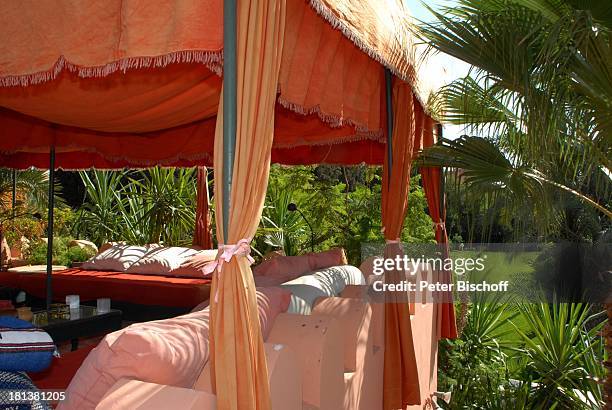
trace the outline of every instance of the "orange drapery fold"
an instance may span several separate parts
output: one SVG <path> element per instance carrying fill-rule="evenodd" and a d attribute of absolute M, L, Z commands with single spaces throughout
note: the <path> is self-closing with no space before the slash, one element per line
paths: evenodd
<path fill-rule="evenodd" d="M 274 129 L 274 105 L 282 52 L 286 9 L 284 0 L 271 0 L 263 2 L 255 0 L 240 0 L 237 6 L 237 107 L 236 140 L 231 192 L 223 192 L 223 97 L 220 100 L 215 139 L 214 160 L 216 223 L 219 244 L 235 244 L 244 239 L 250 240 L 256 232 L 263 208 L 268 180 Z M 218 410 L 269 410 L 271 406 L 267 367 L 256 302 L 255 286 L 249 263 L 245 256 L 236 255 L 221 265 L 221 270 L 214 273 L 211 291 L 211 360 Z M 223 195 L 230 195 L 230 215 L 223 215 Z M 228 233 L 223 232 L 223 219 L 228 218 Z"/>
<path fill-rule="evenodd" d="M 447 231 L 444 223 L 446 218 L 446 214 L 445 199 L 441 199 L 441 170 L 437 167 L 421 167 L 422 182 L 428 204 L 429 213 L 434 223 L 435 235 L 437 243 L 441 246 L 445 258 L 449 255 Z M 457 338 L 457 332 L 455 312 L 452 301 L 447 301 L 448 298 L 452 298 L 452 294 L 442 295 L 442 300 L 438 300 L 437 310 L 438 332 L 438 338 Z M 433 119 L 426 117 L 423 135 L 423 148 L 431 147 L 434 143 L 434 137 L 433 133 L 435 125 Z M 439 280 L 440 282 L 451 283 L 451 272 L 447 271 L 442 271 Z"/>
<path fill-rule="evenodd" d="M 209 198 L 208 181 L 208 172 L 206 167 L 198 167 L 197 174 L 197 193 L 196 216 L 195 232 L 194 233 L 193 244 L 205 249 L 211 249 L 213 244 L 212 243 L 210 224 Z"/>
<path fill-rule="evenodd" d="M 393 110 L 394 114 L 392 138 L 392 163 L 390 176 L 388 158 L 386 158 L 383 168 L 382 214 L 385 240 L 398 242 L 407 209 L 414 135 L 416 122 L 413 95 L 409 85 L 396 80 L 393 88 Z M 411 404 L 420 404 L 420 391 L 408 302 L 391 293 L 385 304 L 385 341 L 383 407 L 386 410 L 402 409 Z M 401 244 L 389 243 L 385 249 L 385 257 L 392 258 L 402 253 Z M 386 273 L 386 281 L 399 282 L 403 272 L 391 271 Z"/>

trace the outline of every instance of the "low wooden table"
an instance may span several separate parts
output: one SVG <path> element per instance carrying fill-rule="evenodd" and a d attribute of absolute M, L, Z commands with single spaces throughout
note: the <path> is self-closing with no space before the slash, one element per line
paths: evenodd
<path fill-rule="evenodd" d="M 77 350 L 79 338 L 84 337 L 88 337 L 105 334 L 121 329 L 122 319 L 122 312 L 116 309 L 112 309 L 108 312 L 98 314 L 96 307 L 82 305 L 76 310 L 70 310 L 70 319 L 56 318 L 49 319 L 46 311 L 41 311 L 35 312 L 32 321 L 34 325 L 47 331 L 55 343 L 58 343 L 70 340 L 72 351 Z"/>

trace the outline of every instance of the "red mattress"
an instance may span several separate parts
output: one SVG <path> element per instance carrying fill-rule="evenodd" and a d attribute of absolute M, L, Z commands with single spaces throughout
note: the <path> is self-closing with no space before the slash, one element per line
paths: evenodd
<path fill-rule="evenodd" d="M 211 279 L 199 278 L 185 278 L 131 274 L 116 272 L 91 271 L 76 269 L 70 269 L 53 273 L 53 299 L 59 302 L 64 302 L 67 294 L 78 294 L 81 301 L 87 301 L 103 298 L 136 304 L 191 308 L 208 299 L 210 292 Z M 32 296 L 44 299 L 46 294 L 46 273 L 24 273 L 0 272 L 0 284 L 21 289 Z"/>

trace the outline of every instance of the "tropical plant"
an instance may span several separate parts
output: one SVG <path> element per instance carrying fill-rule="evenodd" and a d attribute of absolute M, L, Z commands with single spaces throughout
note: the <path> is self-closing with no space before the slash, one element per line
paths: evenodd
<path fill-rule="evenodd" d="M 126 172 L 112 172 L 106 171 L 94 170 L 89 172 L 85 171 L 80 172 L 81 179 L 85 187 L 86 200 L 80 209 L 78 218 L 75 222 L 74 229 L 79 236 L 87 238 L 97 244 L 98 246 L 109 241 L 122 239 L 119 236 L 120 232 L 119 227 L 117 205 L 120 201 L 119 193 L 122 179 L 126 176 Z"/>
<path fill-rule="evenodd" d="M 512 408 L 509 401 L 504 406 L 504 399 L 515 390 L 514 386 L 509 382 L 510 376 L 507 364 L 508 358 L 507 346 L 504 346 L 504 341 L 509 340 L 513 330 L 509 321 L 516 317 L 518 313 L 498 299 L 486 301 L 479 295 L 475 295 L 473 302 L 470 306 L 465 325 L 462 330 L 461 339 L 441 341 L 440 350 L 440 389 L 452 391 L 451 401 L 447 407 L 451 409 L 477 408 L 481 409 L 502 408 Z M 512 405 L 516 405 L 516 401 L 512 400 Z"/>
<path fill-rule="evenodd" d="M 142 172 L 131 178 L 128 184 L 129 190 L 123 192 L 126 200 L 136 199 L 136 203 L 129 207 L 133 214 L 142 213 L 137 222 L 146 222 L 146 226 L 143 226 L 147 243 L 155 243 L 162 242 L 168 244 L 179 244 L 190 240 L 193 232 L 195 222 L 196 174 L 195 169 L 155 168 Z M 123 211 L 122 215 L 130 214 Z"/>
<path fill-rule="evenodd" d="M 86 201 L 80 210 L 74 229 L 80 236 L 88 238 L 99 245 L 109 241 L 124 241 L 135 244 L 157 243 L 161 242 L 171 245 L 184 244 L 191 241 L 195 220 L 195 204 L 196 190 L 195 171 L 191 169 L 155 168 L 148 170 L 133 172 L 124 171 L 120 172 L 98 171 L 82 172 L 81 176 L 86 189 Z"/>
<path fill-rule="evenodd" d="M 466 125 L 470 134 L 488 139 L 490 144 L 467 137 L 455 143 L 433 148 L 424 154 L 424 162 L 437 165 L 455 166 L 468 173 L 470 180 L 467 184 L 478 195 L 499 195 L 512 206 L 523 200 L 523 207 L 532 211 L 526 217 L 527 223 L 547 233 L 556 223 L 567 228 L 559 230 L 573 240 L 585 240 L 571 234 L 574 227 L 580 226 L 586 209 L 593 209 L 601 230 L 609 229 L 612 218 L 610 195 L 612 188 L 610 159 L 612 136 L 612 11 L 609 0 L 461 0 L 440 12 L 434 10 L 435 22 L 421 24 L 419 35 L 435 50 L 449 54 L 473 66 L 470 76 L 458 80 L 442 89 L 432 104 L 442 120 Z M 612 375 L 606 387 L 612 395 Z"/>
<path fill-rule="evenodd" d="M 345 247 L 349 262 L 359 265 L 363 244 L 383 241 L 380 205 L 381 201 L 381 168 L 362 166 L 346 167 L 326 165 L 293 167 L 289 168 L 275 165 L 271 168 L 268 192 L 262 220 L 256 240 L 255 246 L 259 253 L 264 254 L 271 250 L 282 249 L 288 254 L 300 253 L 310 249 L 311 241 L 311 234 L 307 224 L 298 212 L 287 212 L 287 204 L 294 202 L 313 228 L 315 250 L 327 249 L 337 246 Z M 401 236 L 402 241 L 414 243 L 426 243 L 435 242 L 431 218 L 426 214 L 427 203 L 423 190 L 419 185 L 420 177 L 416 175 L 411 178 L 410 197 L 406 219 Z"/>
<path fill-rule="evenodd" d="M 453 144 L 432 148 L 431 162 L 459 166 L 470 175 L 472 187 L 491 195 L 507 187 L 511 187 L 505 197 L 509 202 L 525 200 L 538 213 L 535 222 L 544 221 L 541 226 L 550 225 L 545 215 L 559 210 L 564 201 L 553 197 L 550 193 L 572 196 L 606 216 L 608 220 L 612 217 L 609 200 L 612 187 L 609 174 L 612 133 L 610 114 L 612 109 L 612 51 L 610 44 L 610 10 L 608 1 L 548 0 L 460 0 L 456 6 L 444 9 L 445 13 L 433 11 L 436 22 L 421 25 L 420 35 L 435 49 L 452 55 L 472 65 L 473 69 L 468 77 L 457 80 L 441 90 L 434 103 L 444 121 L 468 126 L 467 130 L 474 135 L 489 138 L 488 143 L 467 137 Z M 456 158 L 453 165 L 447 164 L 451 158 Z"/>
<path fill-rule="evenodd" d="M 602 339 L 600 333 L 604 325 L 604 312 L 592 313 L 592 307 L 584 304 L 542 304 L 520 304 L 520 311 L 528 326 L 515 326 L 515 330 L 522 338 L 523 346 L 520 351 L 527 361 L 523 376 L 532 382 L 531 402 L 537 404 L 538 408 L 600 408 L 603 403 L 603 391 L 601 383 L 605 376 L 605 370 L 601 364 L 604 355 Z"/>
<path fill-rule="evenodd" d="M 20 171 L 15 171 L 7 169 L 0 169 L 0 210 L 7 211 L 12 207 L 12 199 L 13 177 L 15 177 L 18 205 L 22 211 L 26 211 L 31 213 L 38 212 L 45 212 L 48 206 L 49 178 L 49 173 L 46 171 L 40 171 L 32 169 Z M 61 192 L 61 186 L 56 182 L 55 187 L 56 198 L 55 199 L 57 205 L 64 203 L 59 195 Z"/>
<path fill-rule="evenodd" d="M 596 309 L 592 306 L 580 304 L 509 304 L 499 298 L 485 299 L 480 295 L 475 295 L 469 309 L 465 326 L 460 339 L 440 341 L 440 389 L 452 391 L 452 399 L 448 405 L 439 403 L 448 409 L 513 409 L 517 408 L 534 409 L 570 408 L 581 409 L 599 408 L 602 403 L 602 390 L 601 381 L 606 373 L 600 362 L 604 356 L 602 339 L 599 335 L 604 324 L 604 312 L 590 314 Z"/>
<path fill-rule="evenodd" d="M 261 238 L 265 244 L 274 249 L 281 249 L 285 255 L 298 255 L 300 242 L 308 228 L 304 218 L 296 211 L 289 211 L 288 207 L 294 195 L 293 191 L 282 190 L 275 187 L 268 190 L 266 203 L 264 207 L 261 224 L 257 236 Z M 301 209 L 301 204 L 297 203 L 298 209 Z M 255 248 L 260 249 L 260 245 Z"/>

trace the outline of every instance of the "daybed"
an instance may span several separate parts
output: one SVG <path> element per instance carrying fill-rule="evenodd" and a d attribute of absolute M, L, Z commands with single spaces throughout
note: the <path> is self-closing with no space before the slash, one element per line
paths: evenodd
<path fill-rule="evenodd" d="M 368 300 L 366 280 L 360 269 L 350 266 L 337 266 L 310 272 L 272 288 L 258 288 L 258 307 L 269 371 L 272 407 L 279 410 L 318 409 L 376 410 L 382 408 L 382 389 L 384 353 L 384 306 Z M 85 361 L 67 389 L 69 400 L 60 405 L 59 409 L 164 409 L 172 402 L 172 407 L 184 409 L 216 409 L 216 399 L 212 393 L 208 338 L 209 330 L 209 311 L 208 307 L 173 319 L 137 324 L 107 336 Z M 435 362 L 435 346 L 422 342 L 416 358 L 420 366 L 426 366 L 432 354 Z M 414 320 L 435 322 L 431 304 L 417 304 Z M 431 404 L 429 392 L 436 389 L 436 374 L 424 374 L 421 385 L 423 397 Z M 422 334 L 417 338 L 430 340 L 432 335 Z M 368 276 L 368 265 L 361 267 Z"/>
<path fill-rule="evenodd" d="M 203 300 L 207 299 L 210 292 L 210 278 L 187 278 L 133 274 L 118 272 L 84 270 L 80 269 L 66 269 L 68 270 L 53 273 L 54 291 L 54 299 L 58 301 L 65 301 L 65 295 L 79 293 L 81 301 L 88 301 L 106 297 L 114 301 L 128 302 L 138 304 L 185 308 L 191 309 Z M 46 274 L 40 273 L 29 274 L 23 273 L 2 272 L 0 276 L 0 284 L 20 288 L 32 296 L 44 299 L 46 290 L 45 285 Z"/>
<path fill-rule="evenodd" d="M 58 302 L 64 302 L 67 294 L 79 294 L 81 302 L 94 301 L 98 298 L 110 298 L 114 307 L 122 309 L 129 320 L 149 320 L 164 317 L 170 317 L 187 312 L 204 300 L 208 299 L 210 291 L 210 279 L 204 278 L 186 278 L 133 274 L 118 272 L 81 270 L 82 269 L 70 269 L 53 273 L 54 300 Z M 29 273 L 1 272 L 0 277 L 0 285 L 22 289 L 32 297 L 44 300 L 46 292 L 46 273 Z M 138 305 L 144 305 L 139 310 Z"/>
<path fill-rule="evenodd" d="M 383 329 L 369 324 L 381 321 L 382 309 L 374 309 L 363 296 L 366 281 L 359 269 L 347 265 L 324 268 L 299 276 L 277 287 L 258 288 L 259 315 L 266 344 L 266 358 L 269 364 L 273 408 L 286 410 L 302 408 L 335 410 L 339 408 L 372 410 L 380 407 L 382 402 L 383 347 L 374 344 L 383 337 L 372 333 Z M 87 358 L 68 387 L 68 401 L 60 405 L 59 409 L 116 408 L 161 408 L 171 398 L 176 408 L 193 408 L 204 403 L 210 408 L 215 408 L 210 381 L 208 327 L 209 309 L 205 308 L 176 318 L 136 324 L 107 336 Z M 290 313 L 300 311 L 308 314 Z"/>

